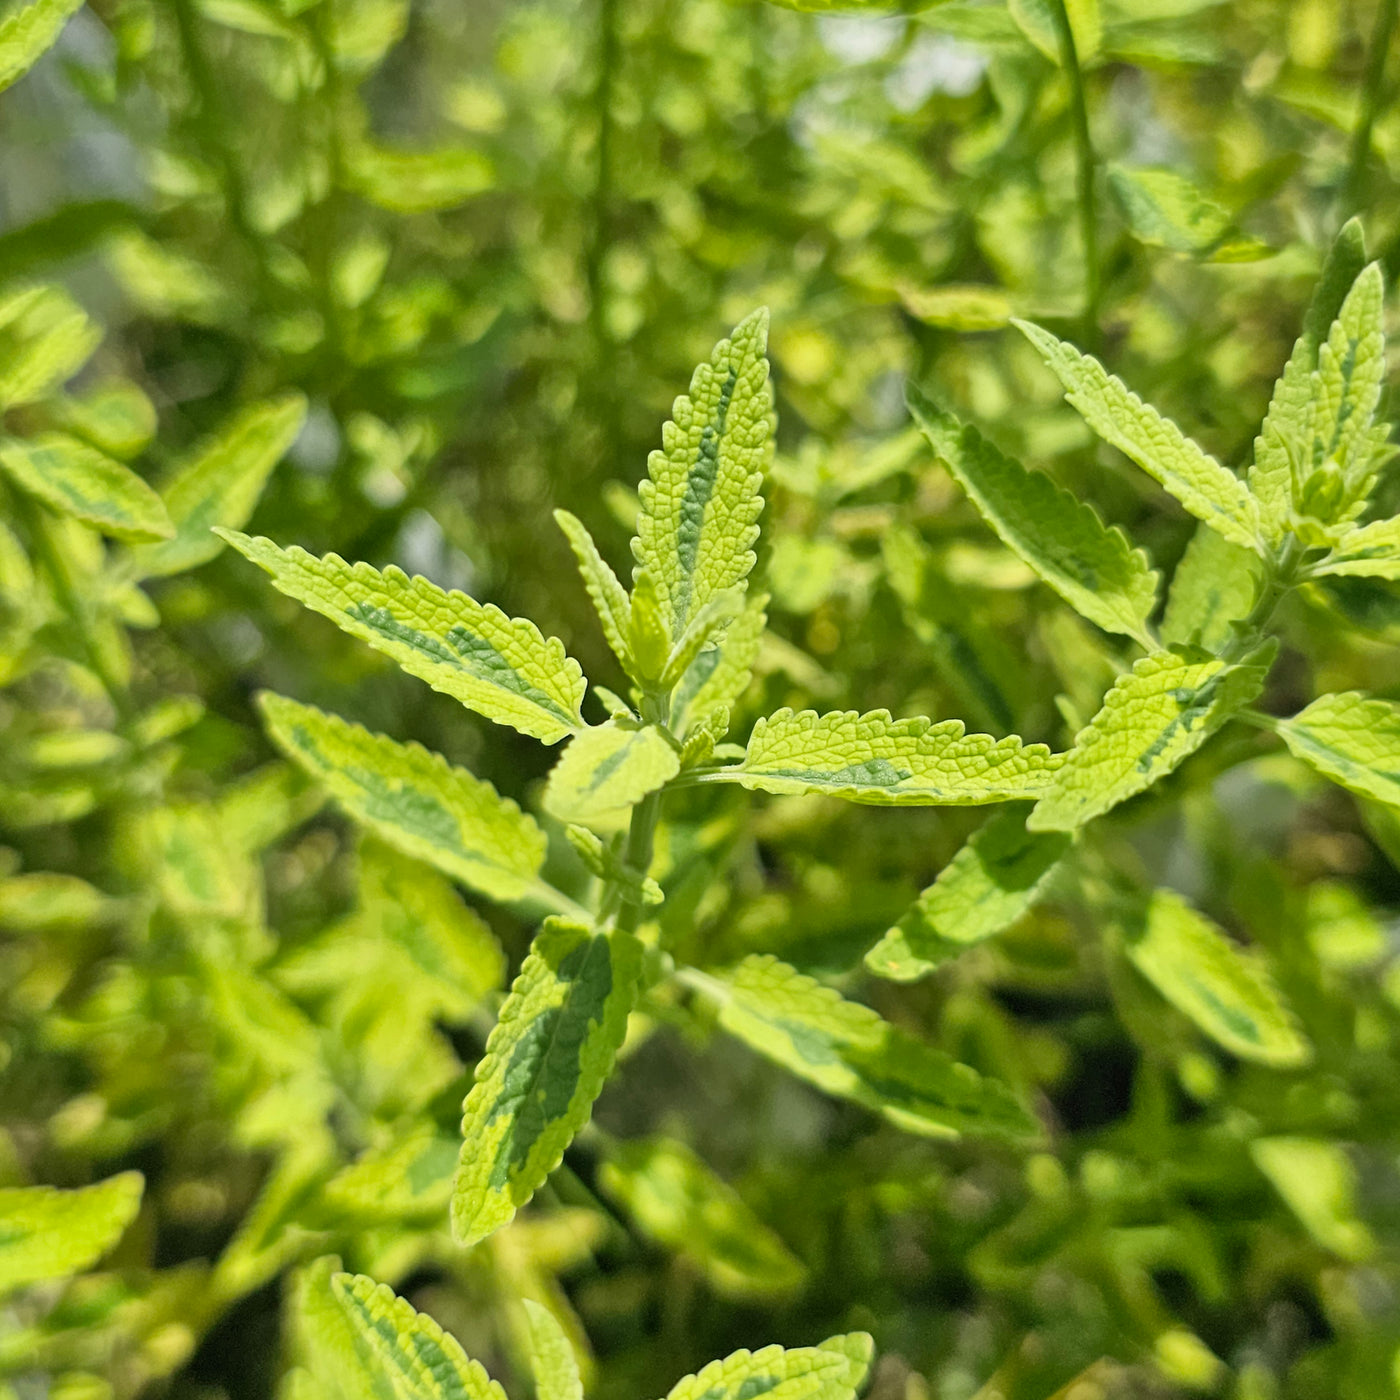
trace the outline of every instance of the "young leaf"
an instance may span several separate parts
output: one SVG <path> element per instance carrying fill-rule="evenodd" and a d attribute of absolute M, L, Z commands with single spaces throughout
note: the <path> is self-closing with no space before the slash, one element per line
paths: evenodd
<path fill-rule="evenodd" d="M 1040 744 L 1025 745 L 1015 736 L 999 740 L 983 734 L 966 734 L 960 721 L 933 722 L 922 718 L 894 720 L 887 711 L 814 713 L 783 709 L 755 724 L 742 765 L 714 774 L 716 780 L 733 780 L 750 789 L 779 794 L 827 793 L 857 802 L 881 805 L 962 805 L 983 804 L 1036 796 L 1045 789 L 1062 758 Z"/>
<path fill-rule="evenodd" d="M 407 1132 L 382 1146 L 371 1148 L 325 1183 L 322 1198 L 337 1220 L 376 1224 L 413 1222 L 437 1224 L 449 1203 L 451 1182 L 459 1152 L 457 1139 L 440 1133 L 431 1121 L 414 1124 Z"/>
<path fill-rule="evenodd" d="M 144 1184 L 141 1174 L 128 1171 L 91 1186 L 66 1191 L 47 1186 L 0 1188 L 0 1296 L 33 1283 L 63 1278 L 87 1269 L 113 1246 L 133 1220 L 139 1208 Z"/>
<path fill-rule="evenodd" d="M 333 553 L 319 559 L 296 546 L 284 550 L 269 540 L 222 530 L 215 532 L 270 574 L 276 588 L 336 623 L 343 630 L 391 657 L 402 669 L 491 720 L 551 744 L 584 727 L 579 708 L 586 686 L 579 664 L 567 656 L 560 641 L 544 638 L 531 621 L 509 618 L 492 604 L 481 605 L 460 591 L 447 592 L 421 576 L 411 578 L 393 566 L 381 572 L 364 563 L 351 565 Z"/>
<path fill-rule="evenodd" d="M 554 517 L 566 535 L 577 560 L 588 593 L 601 624 L 608 645 L 624 668 L 630 668 L 631 659 L 629 641 L 631 622 L 631 608 L 627 593 L 611 568 L 602 557 L 585 526 L 575 516 L 564 510 L 555 510 Z"/>
<path fill-rule="evenodd" d="M 672 694 L 669 727 L 674 734 L 686 736 L 712 716 L 719 707 L 732 705 L 746 690 L 760 649 L 766 625 L 767 594 L 747 595 L 743 609 L 716 643 L 703 648 L 682 675 Z"/>
<path fill-rule="evenodd" d="M 1017 807 L 996 814 L 969 839 L 905 915 L 865 957 L 865 965 L 875 974 L 896 981 L 913 981 L 1010 926 L 1033 905 L 1072 842 L 1068 834 L 1027 832 L 1025 809 Z"/>
<path fill-rule="evenodd" d="M 1014 322 L 1036 347 L 1064 386 L 1068 400 L 1100 437 L 1126 454 L 1171 493 L 1189 511 L 1232 542 L 1257 551 L 1257 509 L 1244 483 L 1132 392 L 1097 361 L 1039 327 L 1026 322 Z"/>
<path fill-rule="evenodd" d="M 102 385 L 77 397 L 64 397 L 51 405 L 56 417 L 63 428 L 108 455 L 127 461 L 138 453 L 154 438 L 158 423 L 156 409 L 145 393 L 136 384 L 119 380 Z"/>
<path fill-rule="evenodd" d="M 1125 929 L 1127 957 L 1160 993 L 1209 1037 L 1239 1057 L 1280 1068 L 1299 1066 L 1310 1058 L 1310 1051 L 1267 973 L 1257 960 L 1239 950 L 1219 928 L 1173 891 L 1157 889 L 1139 920 Z"/>
<path fill-rule="evenodd" d="M 965 1133 L 1034 1137 L 1038 1127 L 1003 1084 L 983 1076 L 884 1021 L 869 1007 L 843 999 L 838 993 L 769 955 L 754 955 L 718 976 L 691 973 L 691 981 L 719 1003 L 719 1025 L 760 1053 L 824 1091 L 873 1110 L 903 1130 L 928 1137 L 956 1138 Z"/>
<path fill-rule="evenodd" d="M 386 1392 L 396 1400 L 506 1400 L 505 1393 L 480 1364 L 468 1358 L 457 1341 L 431 1318 L 419 1312 L 385 1286 L 365 1276 L 336 1273 L 329 1279 L 332 1298 L 353 1332 L 355 1349 L 370 1377 L 373 1395 Z"/>
<path fill-rule="evenodd" d="M 1291 752 L 1316 770 L 1356 794 L 1373 798 L 1392 807 L 1400 807 L 1400 703 L 1365 696 L 1360 691 L 1323 695 L 1291 719 L 1278 723 L 1277 730 Z"/>
<path fill-rule="evenodd" d="M 537 1400 L 583 1400 L 583 1387 L 577 1359 L 567 1335 L 550 1309 L 528 1298 L 522 1298 L 522 1304 L 528 1321 L 531 1361 Z"/>
<path fill-rule="evenodd" d="M 1304 463 L 1304 474 L 1330 460 L 1343 470 L 1349 484 L 1364 480 L 1370 469 L 1370 429 L 1381 395 L 1385 372 L 1385 349 L 1383 323 L 1384 283 L 1379 263 L 1372 263 L 1360 273 L 1319 351 L 1311 389 L 1313 412 L 1311 453 Z"/>
<path fill-rule="evenodd" d="M 60 287 L 44 286 L 11 293 L 0 300 L 0 407 L 12 408 L 44 399 L 79 371 L 102 340 L 102 331 Z M 0 71 L 3 67 L 4 22 L 0 20 Z"/>
<path fill-rule="evenodd" d="M 1161 780 L 1194 752 L 1235 713 L 1258 696 L 1267 673 L 1267 660 L 1258 656 L 1234 667 L 1200 652 L 1195 658 L 1172 652 L 1159 652 L 1139 660 L 1110 690 L 1098 714 L 1076 738 L 1075 744 L 1026 823 L 1031 831 L 1073 830 Z"/>
<path fill-rule="evenodd" d="M 348 813 L 404 854 L 424 861 L 493 899 L 516 900 L 529 893 L 543 863 L 546 841 L 536 822 L 488 784 L 416 744 L 403 744 L 306 705 L 264 691 L 258 699 L 270 736 L 282 751 L 324 785 Z"/>
<path fill-rule="evenodd" d="M 611 1149 L 598 1174 L 603 1192 L 623 1206 L 643 1235 L 688 1259 L 719 1293 L 736 1298 L 762 1298 L 789 1293 L 802 1282 L 806 1271 L 780 1238 L 759 1219 L 729 1185 L 718 1177 L 685 1144 L 665 1137 L 626 1141 Z"/>
<path fill-rule="evenodd" d="M 138 542 L 169 539 L 175 530 L 157 493 L 127 467 L 74 438 L 58 433 L 45 433 L 28 440 L 8 439 L 0 447 L 0 466 L 20 488 L 57 513 L 77 520 L 113 537 Z"/>
<path fill-rule="evenodd" d="M 463 1107 L 463 1143 L 453 1189 L 451 1216 L 454 1235 L 464 1245 L 474 1244 L 507 1223 L 559 1163 L 566 1147 L 585 1122 L 610 1072 L 638 994 L 642 947 L 630 933 L 598 933 L 581 924 L 552 918 L 541 928 L 503 1006 Z"/>
<path fill-rule="evenodd" d="M 1261 565 L 1258 557 L 1201 524 L 1197 528 L 1173 576 L 1160 632 L 1165 645 L 1186 644 L 1215 652 L 1231 637 L 1231 624 L 1248 616 L 1259 589 Z"/>
<path fill-rule="evenodd" d="M 1119 529 L 1106 527 L 1096 513 L 1042 473 L 1029 471 L 988 442 L 973 425 L 963 425 L 910 384 L 906 389 L 906 403 L 930 443 L 1002 541 L 1083 616 L 1108 631 L 1128 635 L 1148 646 L 1147 621 L 1156 606 L 1157 576 L 1142 551 L 1134 549 Z"/>
<path fill-rule="evenodd" d="M 1360 526 L 1343 535 L 1333 550 L 1318 564 L 1311 568 L 1310 575 L 1363 576 L 1395 580 L 1400 578 L 1400 516 Z"/>
<path fill-rule="evenodd" d="M 1304 461 L 1310 452 L 1312 373 L 1317 366 L 1319 349 L 1353 285 L 1367 262 L 1361 221 L 1353 217 L 1342 229 L 1330 252 L 1304 320 L 1303 330 L 1274 389 L 1269 408 L 1254 449 L 1254 462 L 1248 473 L 1248 486 L 1257 501 L 1265 537 L 1272 546 L 1280 544 L 1287 530 L 1293 503 L 1293 460 Z"/>
<path fill-rule="evenodd" d="M 601 725 L 586 729 L 574 738 L 551 773 L 544 797 L 545 810 L 562 822 L 615 831 L 625 821 L 632 807 L 646 795 L 659 789 L 679 772 L 680 755 L 658 727 L 623 724 L 611 719 Z"/>
<path fill-rule="evenodd" d="M 3 91 L 24 75 L 55 42 L 71 16 L 80 8 L 82 0 L 29 0 L 8 12 L 0 21 L 0 91 Z"/>
<path fill-rule="evenodd" d="M 187 463 L 180 468 L 161 494 L 177 533 L 161 544 L 144 547 L 134 552 L 133 563 L 137 577 L 162 577 L 199 566 L 216 556 L 224 545 L 212 532 L 215 526 L 238 530 L 247 522 L 271 472 L 295 440 L 305 420 L 306 402 L 301 394 L 290 394 L 242 409 Z"/>
<path fill-rule="evenodd" d="M 697 1374 L 683 1378 L 670 1391 L 665 1400 L 854 1400 L 868 1371 L 874 1343 L 867 1333 L 853 1333 L 831 1338 L 815 1347 L 788 1349 L 773 1345 L 753 1353 L 743 1349 L 706 1366 Z"/>
<path fill-rule="evenodd" d="M 744 581 L 754 564 L 763 471 L 771 454 L 772 402 L 765 355 L 768 325 L 767 310 L 758 310 L 741 323 L 693 373 L 689 394 L 676 398 L 672 419 L 663 426 L 663 448 L 650 454 L 647 479 L 640 486 L 641 506 L 633 548 L 637 564 L 653 578 L 670 640 L 679 640 L 692 616 L 716 595 Z"/>

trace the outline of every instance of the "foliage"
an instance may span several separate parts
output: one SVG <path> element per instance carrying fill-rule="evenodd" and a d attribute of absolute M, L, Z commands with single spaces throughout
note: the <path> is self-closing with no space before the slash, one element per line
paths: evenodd
<path fill-rule="evenodd" d="M 312 1400 L 624 1400 L 856 1400 L 1214 1395 L 1244 1400 L 1399 1393 L 1400 673 L 1400 507 L 1387 412 L 1387 288 L 1400 268 L 1400 130 L 1392 0 L 1225 6 L 1204 0 L 548 1 L 468 7 L 408 0 L 8 0 L 0 32 L 0 956 L 0 1395 Z"/>

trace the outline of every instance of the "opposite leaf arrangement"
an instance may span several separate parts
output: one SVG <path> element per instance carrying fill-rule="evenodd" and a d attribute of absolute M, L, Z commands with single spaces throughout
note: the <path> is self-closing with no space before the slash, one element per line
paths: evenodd
<path fill-rule="evenodd" d="M 651 914 L 667 895 L 653 877 L 655 839 L 667 791 L 718 784 L 884 805 L 1010 804 L 982 827 L 865 960 L 877 976 L 911 981 L 1007 927 L 1050 889 L 1091 911 L 1108 939 L 1169 1002 L 1226 1050 L 1269 1066 L 1300 1066 L 1311 1050 L 1262 964 L 1175 892 L 1116 889 L 1087 826 L 1161 781 L 1233 718 L 1276 733 L 1296 756 L 1356 793 L 1400 806 L 1400 705 L 1355 694 L 1322 696 L 1289 720 L 1254 711 L 1277 647 L 1269 622 L 1289 591 L 1330 574 L 1400 578 L 1400 520 L 1361 523 L 1387 445 L 1376 417 L 1383 375 L 1382 279 L 1353 221 L 1337 241 L 1243 478 L 1206 453 L 1090 358 L 1037 326 L 1020 324 L 1094 432 L 1142 467 L 1201 522 L 1156 624 L 1159 579 L 1142 551 L 1043 474 L 1027 470 L 911 386 L 909 408 L 932 446 L 1004 543 L 1087 620 L 1143 648 L 1086 722 L 1068 751 L 965 731 L 961 722 L 783 709 L 755 724 L 744 748 L 726 742 L 732 705 L 745 690 L 764 629 L 766 597 L 748 591 L 774 422 L 761 310 L 718 344 L 675 407 L 642 485 L 629 593 L 575 517 L 559 512 L 607 640 L 632 684 L 628 699 L 594 686 L 610 718 L 586 723 L 582 668 L 531 623 L 391 568 L 383 572 L 226 530 L 219 532 L 289 594 L 479 714 L 563 750 L 542 799 L 595 879 L 587 907 L 542 879 L 547 835 L 530 815 L 445 759 L 278 695 L 260 701 L 272 739 L 380 839 L 492 899 L 551 909 L 505 1001 L 463 1108 L 463 1140 L 450 1200 L 455 1238 L 471 1246 L 507 1223 L 557 1166 L 611 1072 L 634 1010 L 666 984 L 702 999 L 725 1031 L 824 1091 L 865 1106 L 915 1134 L 1037 1139 L 1040 1124 L 1009 1088 L 942 1054 L 862 1005 L 766 954 L 723 968 L 676 966 Z M 375 1299 L 340 1281 L 337 1296 Z"/>

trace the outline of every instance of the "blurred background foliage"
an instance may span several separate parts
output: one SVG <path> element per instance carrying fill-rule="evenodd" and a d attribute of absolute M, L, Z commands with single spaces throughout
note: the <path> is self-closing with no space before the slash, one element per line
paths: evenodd
<path fill-rule="evenodd" d="M 1114 826 L 1116 869 L 1177 888 L 1265 948 L 1318 1053 L 1293 1073 L 1238 1065 L 1207 1044 L 1128 967 L 1109 930 L 1079 926 L 1051 900 L 1001 938 L 910 988 L 864 978 L 860 958 L 978 824 L 964 811 L 885 812 L 709 791 L 678 801 L 661 855 L 666 937 L 697 964 L 773 950 L 1029 1095 L 1051 1130 L 1044 1152 L 914 1140 L 715 1039 L 696 1006 L 652 1003 L 596 1119 L 530 1212 L 468 1255 L 447 1239 L 443 1191 L 463 1088 L 530 923 L 466 905 L 440 878 L 362 842 L 271 754 L 249 702 L 264 685 L 440 750 L 528 805 L 545 761 L 266 588 L 242 561 L 204 549 L 170 559 L 34 517 L 7 491 L 0 520 L 0 1183 L 78 1185 L 133 1167 L 147 1180 L 141 1215 L 100 1269 L 0 1306 L 0 1388 L 7 1400 L 267 1397 L 297 1348 L 281 1309 L 298 1263 L 330 1251 L 408 1294 L 521 1396 L 523 1296 L 551 1306 L 592 1358 L 591 1395 L 643 1398 L 729 1348 L 868 1327 L 881 1350 L 876 1400 L 1089 1400 L 1114 1394 L 1366 1399 L 1400 1392 L 1400 826 L 1249 737 L 1214 748 Z M 786 705 L 920 712 L 1065 746 L 1121 664 L 1121 654 L 1050 598 L 988 532 L 908 427 L 901 386 L 913 376 L 1031 463 L 1051 469 L 1172 567 L 1191 539 L 1187 517 L 1096 445 L 1007 319 L 1029 315 L 1082 342 L 1225 461 L 1243 463 L 1335 228 L 1358 212 L 1392 280 L 1400 271 L 1400 79 L 1391 0 L 1081 0 L 1069 5 L 1083 86 L 1069 80 L 1045 5 L 956 0 L 914 13 L 813 14 L 713 0 L 89 0 L 44 60 L 0 100 L 0 375 L 47 335 L 71 348 L 34 392 L 7 394 L 4 429 L 18 441 L 57 431 L 128 461 L 157 488 L 251 422 L 265 436 L 252 529 L 317 551 L 403 566 L 537 620 L 604 682 L 618 684 L 549 511 L 571 508 L 621 563 L 647 453 L 695 361 L 754 305 L 770 305 L 780 430 L 760 560 L 775 615 L 746 714 Z M 1391 585 L 1358 578 L 1297 602 L 1271 707 L 1284 712 L 1323 688 L 1400 695 L 1400 608 Z M 580 878 L 561 840 L 555 879 Z"/>

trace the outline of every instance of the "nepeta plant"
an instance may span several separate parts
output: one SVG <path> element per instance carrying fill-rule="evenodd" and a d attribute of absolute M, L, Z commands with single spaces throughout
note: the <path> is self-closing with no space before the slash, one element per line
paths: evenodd
<path fill-rule="evenodd" d="M 961 721 L 783 709 L 756 722 L 743 748 L 727 742 L 731 705 L 745 689 L 764 625 L 765 596 L 748 592 L 773 425 L 762 311 L 745 320 L 696 372 L 647 466 L 627 591 L 578 519 L 560 514 L 606 639 L 632 684 L 627 700 L 595 685 L 609 718 L 587 723 L 582 669 L 531 623 L 422 580 L 223 531 L 278 587 L 476 712 L 548 744 L 567 742 L 542 798 L 594 880 L 583 905 L 542 879 L 547 837 L 534 818 L 443 758 L 276 695 L 261 700 L 272 738 L 376 835 L 490 898 L 552 907 L 503 1006 L 463 1108 L 463 1142 L 450 1199 L 454 1235 L 471 1246 L 508 1222 L 558 1164 L 610 1073 L 634 1008 L 670 983 L 711 1004 L 721 1027 L 824 1091 L 863 1104 L 916 1134 L 1037 1137 L 1038 1123 L 1012 1093 L 767 954 L 721 968 L 676 965 L 651 915 L 667 896 L 652 867 L 668 792 L 717 784 L 891 806 L 1004 804 L 866 959 L 875 974 L 910 981 L 1008 926 L 1054 884 L 1106 919 L 1139 971 L 1206 1034 L 1237 1055 L 1279 1067 L 1301 1064 L 1310 1051 L 1267 972 L 1186 901 L 1167 889 L 1137 896 L 1118 887 L 1089 831 L 1096 820 L 1164 779 L 1232 719 L 1273 729 L 1299 757 L 1352 790 L 1388 801 L 1400 797 L 1400 707 L 1358 695 L 1322 696 L 1293 718 L 1276 719 L 1249 707 L 1263 694 L 1277 643 L 1270 629 L 1277 605 L 1297 586 L 1330 574 L 1397 575 L 1400 551 L 1393 521 L 1358 524 L 1387 448 L 1376 419 L 1383 364 L 1380 268 L 1365 263 L 1357 225 L 1341 235 L 1264 425 L 1247 479 L 1216 461 L 1088 356 L 1034 325 L 1021 324 L 1091 428 L 1163 484 L 1206 528 L 1177 572 L 1161 625 L 1157 576 L 1146 556 L 1092 510 L 911 388 L 910 409 L 932 446 L 1006 545 L 1090 622 L 1141 647 L 1067 752 L 966 731 Z"/>

